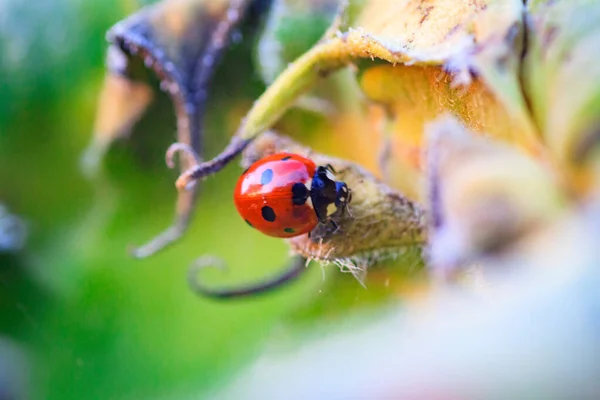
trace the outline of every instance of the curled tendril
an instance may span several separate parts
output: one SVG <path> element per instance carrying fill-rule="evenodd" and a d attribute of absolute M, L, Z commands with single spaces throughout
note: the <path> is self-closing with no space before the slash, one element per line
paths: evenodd
<path fill-rule="evenodd" d="M 140 246 L 128 246 L 128 253 L 133 257 L 139 259 L 146 258 L 154 254 L 158 251 L 174 243 L 182 237 L 185 228 L 187 224 L 183 222 L 177 221 L 178 222 L 165 230 L 148 242 Z"/>
<path fill-rule="evenodd" d="M 291 259 L 288 267 L 282 273 L 258 282 L 243 286 L 231 288 L 210 288 L 203 285 L 198 279 L 198 272 L 203 269 L 211 267 L 225 271 L 227 268 L 223 260 L 214 256 L 202 256 L 193 263 L 188 272 L 188 281 L 191 288 L 195 293 L 201 296 L 214 299 L 223 299 L 238 298 L 268 293 L 285 285 L 292 282 L 302 274 L 306 269 L 306 259 L 300 256 L 296 256 Z"/>
<path fill-rule="evenodd" d="M 201 164 L 203 160 L 198 154 L 190 145 L 180 142 L 176 142 L 171 145 L 167 150 L 165 155 L 165 159 L 167 166 L 171 169 L 175 168 L 175 163 L 174 158 L 176 154 L 180 152 L 185 154 L 190 159 L 189 165 L 193 165 L 192 168 Z M 197 181 L 193 181 L 188 183 L 185 189 L 188 190 L 194 187 Z"/>
<path fill-rule="evenodd" d="M 227 147 L 218 155 L 214 158 L 206 162 L 198 163 L 181 174 L 176 182 L 176 187 L 180 190 L 188 190 L 193 187 L 196 181 L 213 174 L 219 171 L 223 168 L 246 148 L 252 139 L 243 139 L 237 136 L 234 136 Z M 171 162 L 169 154 L 180 150 L 188 152 L 189 148 L 179 146 L 174 148 L 171 152 L 171 147 L 167 152 L 167 163 Z"/>
<path fill-rule="evenodd" d="M 171 145 L 167 150 L 165 158 L 166 163 L 169 168 L 172 169 L 175 167 L 174 157 L 176 153 L 181 152 L 185 153 L 189 157 L 195 162 L 193 164 L 197 165 L 202 163 L 202 159 L 190 145 L 184 143 L 176 142 Z"/>
<path fill-rule="evenodd" d="M 191 212 L 194 202 L 195 194 L 187 193 L 179 196 L 176 219 L 173 224 L 151 240 L 143 245 L 135 247 L 129 246 L 129 254 L 134 257 L 140 259 L 148 257 L 163 249 L 179 240 L 183 235 L 188 225 Z M 167 151 L 166 156 L 166 164 L 171 169 L 175 167 L 174 157 L 176 153 L 183 152 L 189 158 L 188 165 L 196 165 L 201 163 L 202 159 L 190 145 L 178 142 L 171 145 Z"/>

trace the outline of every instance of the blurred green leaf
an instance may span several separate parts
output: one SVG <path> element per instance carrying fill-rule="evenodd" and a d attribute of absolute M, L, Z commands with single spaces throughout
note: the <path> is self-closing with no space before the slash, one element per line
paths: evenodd
<path fill-rule="evenodd" d="M 241 168 L 232 166 L 203 185 L 202 200 L 189 233 L 178 246 L 142 262 L 130 258 L 126 248 L 151 236 L 168 223 L 176 194 L 172 184 L 175 175 L 164 167 L 164 151 L 175 133 L 175 117 L 166 95 L 161 95 L 135 129 L 130 140 L 115 143 L 107 155 L 102 178 L 86 182 L 78 168 L 79 158 L 92 130 L 97 98 L 104 73 L 105 29 L 134 9 L 125 1 L 94 3 L 76 1 L 36 6 L 12 2 L 4 3 L 3 19 L 12 22 L 2 30 L 2 46 L 25 52 L 21 59 L 3 59 L 0 71 L 11 79 L 2 80 L 0 103 L 0 199 L 29 224 L 30 239 L 24 252 L 0 258 L 2 332 L 18 341 L 27 354 L 31 354 L 33 398 L 53 399 L 104 398 L 178 398 L 189 393 L 203 393 L 229 381 L 245 365 L 257 357 L 276 332 L 298 335 L 321 318 L 342 318 L 349 308 L 373 305 L 394 296 L 393 288 L 366 291 L 350 276 L 335 277 L 340 272 L 329 267 L 325 281 L 318 265 L 312 265 L 305 277 L 287 289 L 259 299 L 222 304 L 194 297 L 186 283 L 186 269 L 195 257 L 207 253 L 223 256 L 231 267 L 228 275 L 206 272 L 211 285 L 242 283 L 276 271 L 287 261 L 287 246 L 279 240 L 266 238 L 247 228 L 235 211 L 231 199 L 232 188 Z M 227 52 L 222 69 L 217 72 L 206 123 L 207 153 L 215 153 L 228 138 L 222 132 L 230 132 L 264 87 L 251 68 L 240 69 L 238 65 L 250 65 L 252 37 L 245 36 Z"/>
<path fill-rule="evenodd" d="M 524 275 L 507 275 L 493 305 L 469 292 L 433 294 L 423 270 L 420 248 L 409 252 L 404 258 L 370 269 L 365 291 L 351 275 L 313 263 L 298 282 L 268 296 L 222 303 L 196 297 L 186 282 L 187 267 L 199 254 L 222 256 L 230 267 L 228 274 L 205 270 L 206 283 L 216 287 L 246 283 L 278 271 L 289 258 L 286 243 L 251 231 L 236 213 L 230 196 L 241 167 L 232 165 L 202 184 L 201 201 L 188 233 L 179 244 L 145 261 L 131 259 L 127 247 L 144 241 L 168 225 L 177 194 L 173 185 L 176 175 L 164 166 L 164 151 L 176 135 L 176 117 L 169 98 L 160 94 L 127 140 L 117 140 L 108 151 L 100 178 L 86 181 L 79 168 L 79 159 L 90 137 L 103 76 L 107 28 L 151 1 L 113 0 L 106 2 L 71 1 L 26 3 L 10 0 L 0 3 L 0 157 L 0 202 L 27 224 L 28 240 L 25 249 L 0 256 L 0 389 L 39 399 L 115 398 L 197 398 L 219 393 L 321 395 L 328 389 L 335 394 L 375 393 L 382 379 L 425 382 L 425 395 L 453 393 L 441 377 L 455 370 L 460 385 L 482 380 L 483 394 L 530 394 L 529 368 L 542 373 L 534 383 L 545 389 L 555 382 L 570 384 L 584 394 L 597 363 L 597 314 L 596 277 L 598 212 L 566 200 L 560 222 L 553 213 L 543 213 L 543 228 L 510 242 L 506 252 L 474 256 L 489 272 L 500 266 L 522 267 Z M 433 21 L 446 18 L 456 3 L 447 1 L 433 14 L 421 7 L 400 15 L 415 28 L 402 34 L 418 34 L 425 20 L 447 58 L 427 58 L 437 66 L 464 55 L 473 63 L 489 62 L 488 77 L 502 106 L 512 107 L 526 133 L 520 137 L 512 130 L 497 133 L 524 140 L 533 134 L 520 90 L 520 40 L 513 27 L 521 28 L 522 2 L 487 1 L 489 9 L 464 7 L 443 31 Z M 265 88 L 265 84 L 318 39 L 333 15 L 330 1 L 312 2 L 324 15 L 309 9 L 275 21 L 263 39 L 286 44 L 269 73 L 256 64 L 257 26 L 243 26 L 214 77 L 205 127 L 207 155 L 218 154 Z M 282 108 L 267 110 L 255 127 L 261 128 L 277 120 L 277 128 L 325 153 L 350 158 L 375 171 L 380 138 L 352 71 L 344 69 L 313 91 L 328 101 L 312 109 L 297 107 L 279 119 Z M 393 42 L 397 26 L 384 25 L 388 10 L 373 2 L 358 26 L 376 33 L 358 55 L 371 67 L 369 51 L 375 49 L 389 61 L 405 61 L 415 54 L 412 38 L 428 49 L 426 34 Z M 544 49 L 539 45 L 528 57 L 526 71 L 531 78 L 528 89 L 537 122 L 560 115 L 546 112 L 545 83 L 550 75 L 535 75 Z M 321 59 L 296 64 L 309 78 L 300 86 L 281 85 L 284 106 L 297 106 L 296 97 L 320 76 L 313 68 Z M 539 213 L 539 198 L 513 184 L 526 170 L 505 168 L 499 161 L 498 173 L 514 173 L 503 181 Z M 390 94 L 392 79 L 402 67 L 371 70 L 374 94 Z M 322 65 L 336 68 L 356 51 L 335 34 L 327 51 L 345 50 L 345 56 Z M 565 25 L 565 18 L 532 2 L 531 10 L 538 10 L 539 28 L 555 20 Z M 477 51 L 472 40 L 456 48 L 445 37 L 468 39 L 501 32 Z M 478 36 L 471 31 L 480 15 L 503 24 L 486 23 Z M 485 119 L 460 108 L 477 128 Z M 433 81 L 427 88 L 442 87 L 460 95 L 448 79 L 439 87 Z M 509 354 L 502 365 L 489 364 L 502 352 Z M 428 301 L 422 309 L 413 300 L 425 294 Z M 506 60 L 509 56 L 506 75 L 494 75 Z M 291 349 L 291 357 L 280 357 L 279 349 Z M 348 36 L 361 45 L 358 29 Z M 483 206 L 481 224 L 486 227 L 487 207 Z M 511 122 L 496 113 L 490 121 Z M 541 43 L 540 35 L 528 37 L 535 46 Z M 476 111 L 490 111 L 474 100 Z M 468 64 L 456 66 L 459 72 L 468 72 Z M 397 387 L 389 387 L 389 393 L 404 393 Z M 364 91 L 370 75 L 362 74 Z M 392 45 L 406 46 L 406 55 Z M 324 342 L 313 342 L 322 335 L 328 335 Z M 381 38 L 389 47 L 375 46 Z M 442 109 L 457 110 L 455 102 Z M 480 181 L 498 189 L 487 178 Z M 472 242 L 482 232 L 475 228 Z M 454 157 L 462 163 L 465 152 Z"/>

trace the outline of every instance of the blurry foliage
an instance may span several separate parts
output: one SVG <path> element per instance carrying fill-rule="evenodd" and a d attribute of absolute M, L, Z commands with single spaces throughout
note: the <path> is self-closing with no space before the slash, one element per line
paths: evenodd
<path fill-rule="evenodd" d="M 0 253 L 0 396 L 54 399 L 87 398 L 196 398 L 219 392 L 225 398 L 277 398 L 290 393 L 307 398 L 318 396 L 419 396 L 509 398 L 518 395 L 597 395 L 598 315 L 598 195 L 598 70 L 596 58 L 598 4 L 590 0 L 522 2 L 518 0 L 351 1 L 348 12 L 338 19 L 334 1 L 276 1 L 275 12 L 265 20 L 254 18 L 240 27 L 210 82 L 203 138 L 207 157 L 220 153 L 231 136 L 250 140 L 271 127 L 322 153 L 349 159 L 385 179 L 430 212 L 427 255 L 433 278 L 452 278 L 456 286 L 440 288 L 424 276 L 419 248 L 396 261 L 371 267 L 364 290 L 351 275 L 313 263 L 303 278 L 277 294 L 219 304 L 193 295 L 184 278 L 192 259 L 206 253 L 222 256 L 231 267 L 228 276 L 206 271 L 207 283 L 219 285 L 244 283 L 279 270 L 289 257 L 284 241 L 264 237 L 248 228 L 235 212 L 230 194 L 241 167 L 231 164 L 200 186 L 201 198 L 188 232 L 178 244 L 144 261 L 133 260 L 126 250 L 168 226 L 177 193 L 172 186 L 177 175 L 164 167 L 164 151 L 181 130 L 171 99 L 160 91 L 157 76 L 148 80 L 157 97 L 125 141 L 116 134 L 94 180 L 84 180 L 79 161 L 90 138 L 105 72 L 106 30 L 151 1 L 57 2 L 26 3 L 10 0 L 0 3 L 0 202 L 28 228 L 27 247 Z"/>
<path fill-rule="evenodd" d="M 43 2 L 37 5 L 12 1 L 2 3 L 1 45 L 10 57 L 1 57 L 0 104 L 0 200 L 27 223 L 30 236 L 25 251 L 0 255 L 0 326 L 4 335 L 13 339 L 22 353 L 0 347 L 0 364 L 16 366 L 15 354 L 25 358 L 31 372 L 27 391 L 36 399 L 185 397 L 217 386 L 258 354 L 282 320 L 297 314 L 299 327 L 313 323 L 316 315 L 335 315 L 350 307 L 368 307 L 389 296 L 392 290 L 366 291 L 348 274 L 334 279 L 329 267 L 325 282 L 318 266 L 313 266 L 299 283 L 268 297 L 227 304 L 205 301 L 192 294 L 185 279 L 187 267 L 196 256 L 206 253 L 222 255 L 232 268 L 228 276 L 207 273 L 212 282 L 246 282 L 279 269 L 287 260 L 285 244 L 250 231 L 237 215 L 231 201 L 231 190 L 241 168 L 232 166 L 202 186 L 202 202 L 188 235 L 178 246 L 143 262 L 130 259 L 126 248 L 153 235 L 168 223 L 175 194 L 172 184 L 175 175 L 164 168 L 164 149 L 174 140 L 175 120 L 168 97 L 160 95 L 134 130 L 130 140 L 115 142 L 104 163 L 102 176 L 94 181 L 85 180 L 78 163 L 93 127 L 97 97 L 105 73 L 106 29 L 138 7 L 134 2 Z M 228 138 L 222 133 L 233 131 L 240 118 L 265 87 L 250 67 L 257 38 L 243 34 L 243 41 L 228 50 L 214 80 L 206 124 L 206 153 L 215 154 Z M 298 114 L 318 128 L 313 137 L 320 137 L 328 124 L 311 112 Z M 301 334 L 304 328 L 279 335 Z"/>

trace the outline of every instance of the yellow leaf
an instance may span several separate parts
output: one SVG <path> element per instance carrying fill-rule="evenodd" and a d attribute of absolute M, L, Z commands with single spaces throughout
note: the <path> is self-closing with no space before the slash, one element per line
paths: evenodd
<path fill-rule="evenodd" d="M 402 148 L 404 153 L 397 157 L 405 166 L 404 170 L 408 175 L 412 166 L 418 165 L 423 125 L 428 118 L 447 111 L 454 112 L 476 131 L 484 131 L 504 140 L 514 143 L 535 154 L 541 152 L 538 133 L 530 118 L 519 84 L 519 63 L 522 46 L 522 16 L 525 8 L 520 0 L 459 1 L 447 0 L 415 1 L 373 0 L 350 5 L 356 16 L 338 27 L 344 31 L 325 38 L 286 69 L 257 101 L 240 127 L 228 152 L 240 150 L 249 141 L 276 123 L 288 109 L 322 77 L 359 59 L 383 59 L 398 68 L 378 66 L 371 72 L 368 67 L 362 82 L 364 90 L 371 99 L 384 105 L 398 125 L 390 127 L 399 138 L 396 147 Z M 182 175 L 177 187 L 183 187 L 190 181 L 204 176 L 204 166 Z M 408 192 L 415 192 L 416 183 L 414 178 L 401 188 Z"/>

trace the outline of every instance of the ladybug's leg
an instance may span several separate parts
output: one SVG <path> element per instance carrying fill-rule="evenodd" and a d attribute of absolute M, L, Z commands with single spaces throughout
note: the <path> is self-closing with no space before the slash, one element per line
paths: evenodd
<path fill-rule="evenodd" d="M 225 299 L 238 298 L 262 294 L 266 293 L 281 287 L 299 277 L 301 273 L 306 270 L 306 259 L 299 256 L 292 257 L 289 267 L 282 273 L 263 281 L 240 287 L 219 289 L 206 287 L 202 283 L 198 281 L 197 274 L 199 270 L 209 267 L 216 267 L 220 269 L 225 269 L 223 261 L 214 257 L 207 257 L 201 258 L 189 269 L 188 278 L 191 289 L 198 295 L 214 299 Z"/>
<path fill-rule="evenodd" d="M 331 233 L 331 234 L 335 234 L 339 229 L 339 225 L 332 219 L 330 219 L 329 222 L 331 226 L 333 229 Z"/>

